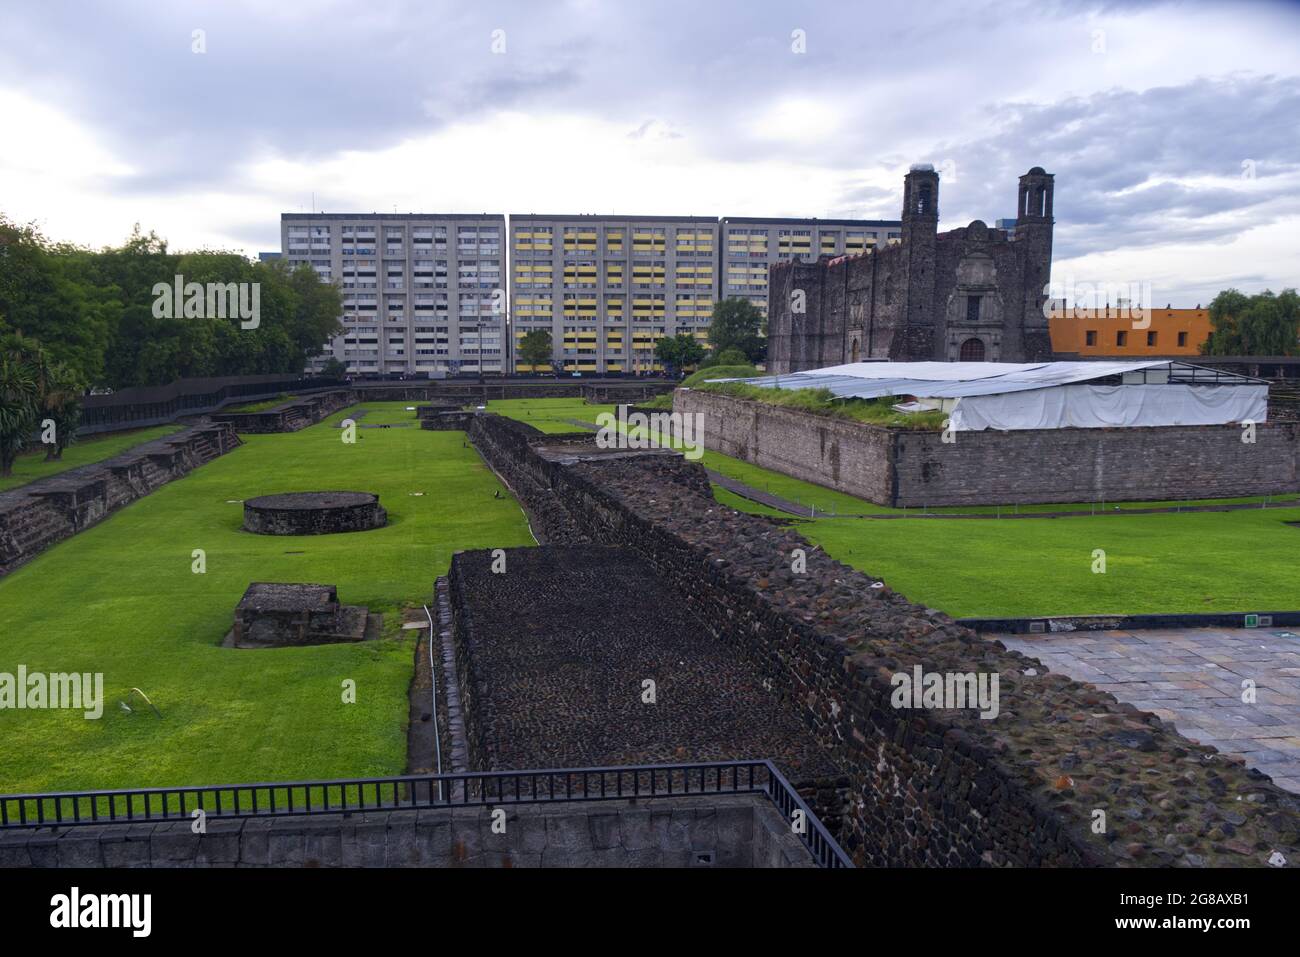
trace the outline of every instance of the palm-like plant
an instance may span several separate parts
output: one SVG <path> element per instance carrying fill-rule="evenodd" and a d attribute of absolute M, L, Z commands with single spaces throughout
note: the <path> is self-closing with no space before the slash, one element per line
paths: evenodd
<path fill-rule="evenodd" d="M 81 399 L 85 385 L 75 370 L 62 363 L 54 363 L 49 366 L 41 403 L 43 415 L 54 422 L 54 442 L 47 444 L 46 461 L 61 459 L 63 450 L 75 440 L 75 433 L 80 423 L 82 410 Z"/>
<path fill-rule="evenodd" d="M 36 424 L 39 412 L 40 378 L 38 371 L 26 357 L 15 351 L 0 348 L 0 477 L 10 477 L 16 457 L 30 439 Z"/>

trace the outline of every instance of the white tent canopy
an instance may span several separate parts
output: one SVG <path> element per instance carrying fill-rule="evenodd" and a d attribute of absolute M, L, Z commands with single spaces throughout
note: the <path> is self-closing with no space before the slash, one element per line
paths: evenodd
<path fill-rule="evenodd" d="M 1033 363 L 948 362 L 861 362 L 783 375 L 738 380 L 760 387 L 788 389 L 826 388 L 837 398 L 874 398 L 888 396 L 913 396 L 920 400 L 933 400 L 951 413 L 951 427 L 958 431 L 1228 424 L 1241 421 L 1265 422 L 1267 413 L 1267 385 L 1255 379 L 1170 360 L 1072 361 Z"/>

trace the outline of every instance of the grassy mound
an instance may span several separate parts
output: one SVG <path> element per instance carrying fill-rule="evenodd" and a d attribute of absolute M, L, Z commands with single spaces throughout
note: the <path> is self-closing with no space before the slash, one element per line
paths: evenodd
<path fill-rule="evenodd" d="M 763 374 L 752 366 L 715 366 L 701 369 L 688 376 L 680 383 L 680 387 L 694 388 L 711 379 L 756 377 Z"/>
<path fill-rule="evenodd" d="M 740 382 L 705 382 L 695 387 L 701 391 L 714 392 L 824 416 L 852 420 L 892 428 L 905 428 L 936 431 L 942 429 L 948 416 L 945 412 L 900 413 L 892 408 L 900 397 L 894 396 L 871 399 L 838 399 L 827 389 L 799 389 L 795 390 L 764 388 Z"/>

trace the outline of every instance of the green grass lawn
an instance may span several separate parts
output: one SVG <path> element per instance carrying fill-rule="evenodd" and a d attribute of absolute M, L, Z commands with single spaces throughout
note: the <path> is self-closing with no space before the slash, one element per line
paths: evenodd
<path fill-rule="evenodd" d="M 407 692 L 412 673 L 414 638 L 393 628 L 400 607 L 427 602 L 454 549 L 532 545 L 522 512 L 459 432 L 357 429 L 357 443 L 345 446 L 333 424 L 348 415 L 346 409 L 325 422 L 291 435 L 245 435 L 245 444 L 48 551 L 0 581 L 0 672 L 102 671 L 107 705 L 100 721 L 69 711 L 6 711 L 0 714 L 0 792 L 286 780 L 401 773 L 406 761 Z M 253 651 L 218 647 L 249 581 L 335 583 L 341 601 L 385 612 L 388 638 L 367 643 Z M 242 508 L 235 500 L 276 492 L 353 488 L 377 492 L 390 517 L 388 528 L 360 533 L 297 537 L 258 536 L 240 531 Z M 141 688 L 163 712 L 161 720 L 146 709 L 127 714 L 117 704 L 133 686 Z M 371 413 L 415 418 L 401 403 L 366 403 Z M 206 550 L 207 574 L 193 574 L 191 552 Z M 342 704 L 342 681 L 356 681 L 357 703 Z"/>
<path fill-rule="evenodd" d="M 1300 609 L 1300 529 L 1284 523 L 1300 521 L 1299 508 L 1229 512 L 997 520 L 902 519 L 893 521 L 826 519 L 799 524 L 799 531 L 837 559 L 881 578 L 908 598 L 959 617 L 1142 613 L 1210 613 Z M 1106 551 L 1106 574 L 1092 573 L 1094 548 Z"/>
<path fill-rule="evenodd" d="M 580 398 L 492 400 L 488 403 L 487 411 L 527 423 L 544 432 L 551 433 L 576 432 L 584 430 L 565 420 L 574 419 L 595 424 L 597 415 L 603 412 L 615 413 L 614 404 L 587 404 Z"/>
<path fill-rule="evenodd" d="M 125 451 L 134 446 L 180 431 L 184 426 L 176 423 L 148 428 L 88 437 L 65 449 L 61 461 L 45 462 L 46 451 L 44 446 L 19 456 L 15 463 L 12 476 L 0 478 L 0 491 L 20 486 L 32 481 L 70 469 L 102 461 Z"/>

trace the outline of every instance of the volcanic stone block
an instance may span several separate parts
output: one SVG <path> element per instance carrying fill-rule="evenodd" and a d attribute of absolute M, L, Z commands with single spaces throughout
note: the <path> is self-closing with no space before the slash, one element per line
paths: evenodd
<path fill-rule="evenodd" d="M 269 583 L 251 583 L 236 609 L 232 639 L 235 647 L 289 646 L 364 640 L 369 616 L 366 608 L 339 605 L 334 585 Z"/>
<path fill-rule="evenodd" d="M 362 531 L 383 527 L 387 520 L 386 510 L 380 505 L 378 494 L 348 491 L 315 491 L 268 495 L 247 500 L 244 504 L 244 529 L 255 533 L 273 535 L 307 535 Z"/>

